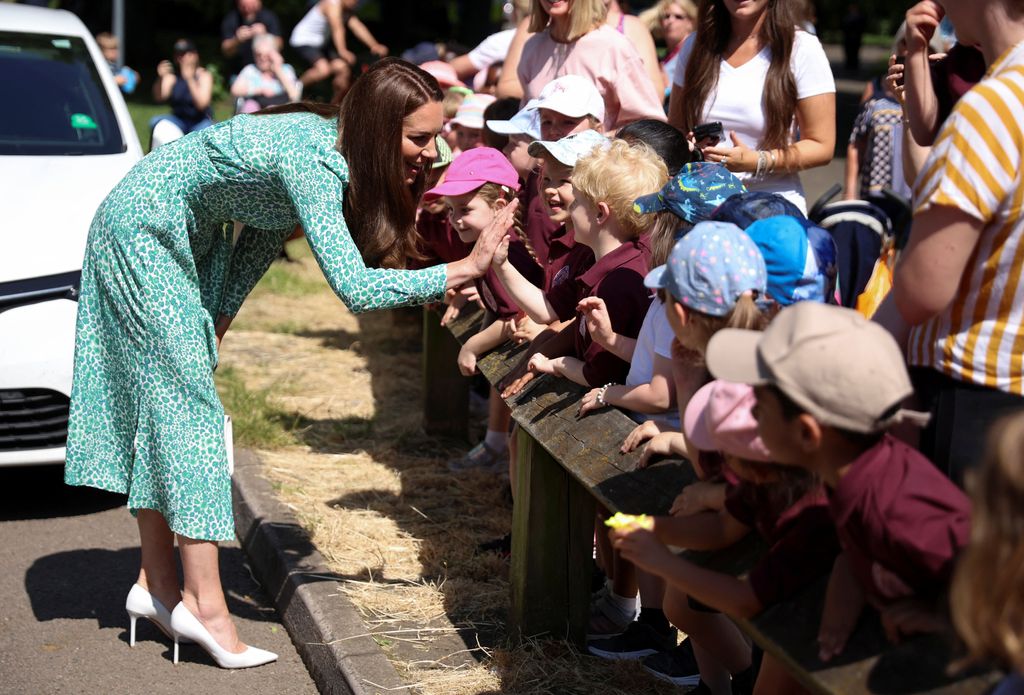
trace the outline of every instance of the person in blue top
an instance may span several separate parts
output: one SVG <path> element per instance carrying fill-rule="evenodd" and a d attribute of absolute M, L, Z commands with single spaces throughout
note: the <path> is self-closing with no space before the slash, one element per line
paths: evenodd
<path fill-rule="evenodd" d="M 340 107 L 321 104 L 289 104 L 255 115 L 241 115 L 158 148 L 135 166 L 100 205 L 90 229 L 82 271 L 65 481 L 128 494 L 128 508 L 138 516 L 143 565 L 126 605 L 133 625 L 137 616 L 151 619 L 171 634 L 197 641 L 224 667 L 254 666 L 277 658 L 240 642 L 225 604 L 219 578 L 217 542 L 235 538 L 223 409 L 213 383 L 220 341 L 242 303 L 298 223 L 302 225 L 317 262 L 337 296 L 354 312 L 440 301 L 446 291 L 485 274 L 498 244 L 506 237 L 516 205 L 512 203 L 480 237 L 467 259 L 417 270 L 403 269 L 416 256 L 415 214 L 442 125 L 442 92 L 431 75 L 404 61 L 385 58 L 360 77 Z M 184 573 L 184 591 L 178 583 L 173 547 L 176 535 Z M 232 243 L 232 219 L 244 223 L 237 242 Z"/>
<path fill-rule="evenodd" d="M 150 132 L 162 121 L 171 121 L 184 135 L 213 125 L 213 116 L 211 108 L 213 81 L 212 74 L 201 66 L 197 48 L 190 39 L 177 39 L 173 47 L 174 62 L 163 60 L 157 66 L 158 77 L 153 88 L 154 99 L 159 103 L 169 103 L 172 113 L 157 116 L 150 120 Z"/>

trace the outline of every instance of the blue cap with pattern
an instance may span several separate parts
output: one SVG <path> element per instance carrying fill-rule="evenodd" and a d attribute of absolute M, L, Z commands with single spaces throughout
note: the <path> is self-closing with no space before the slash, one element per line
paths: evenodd
<path fill-rule="evenodd" d="M 765 293 L 767 281 L 765 262 L 758 248 L 748 235 L 733 224 L 705 221 L 699 223 L 673 247 L 667 263 L 652 270 L 645 278 L 645 285 L 650 288 L 667 289 L 674 299 L 689 309 L 715 317 L 726 317 L 733 309 L 740 296 L 747 292 Z"/>
<path fill-rule="evenodd" d="M 653 213 L 667 210 L 684 220 L 693 224 L 708 219 L 712 212 L 732 196 L 747 192 L 741 181 L 720 164 L 711 162 L 694 162 L 687 164 L 656 193 L 640 197 L 634 203 L 634 209 L 641 213 Z"/>

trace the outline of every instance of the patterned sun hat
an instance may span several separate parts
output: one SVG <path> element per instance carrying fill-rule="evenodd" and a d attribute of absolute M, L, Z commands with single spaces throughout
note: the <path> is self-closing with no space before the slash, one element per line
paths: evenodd
<path fill-rule="evenodd" d="M 746 189 L 740 180 L 721 164 L 709 162 L 689 162 L 657 192 L 637 198 L 633 207 L 639 213 L 653 213 L 667 210 L 684 220 L 692 224 L 708 219 L 712 212 L 732 196 L 745 193 Z"/>
<path fill-rule="evenodd" d="M 667 263 L 652 270 L 645 278 L 645 286 L 654 289 L 667 289 L 676 301 L 689 309 L 715 317 L 727 316 L 733 309 L 738 299 L 746 292 L 756 292 L 759 297 L 766 292 L 767 276 L 765 262 L 758 248 L 750 238 L 734 224 L 705 221 L 699 223 L 673 246 Z"/>

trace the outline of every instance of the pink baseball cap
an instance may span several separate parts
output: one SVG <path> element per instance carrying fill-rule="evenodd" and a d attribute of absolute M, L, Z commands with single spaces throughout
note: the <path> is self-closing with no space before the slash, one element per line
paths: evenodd
<path fill-rule="evenodd" d="M 457 196 L 473 191 L 488 183 L 494 183 L 507 187 L 514 193 L 518 192 L 520 185 L 517 171 L 499 150 L 486 147 L 479 147 L 463 152 L 457 156 L 447 170 L 444 182 L 424 194 L 424 199 L 428 200 L 443 196 Z"/>
<path fill-rule="evenodd" d="M 465 87 L 465 83 L 459 79 L 453 67 L 449 63 L 438 60 L 433 60 L 421 64 L 419 67 L 432 75 L 443 89 L 453 86 Z"/>
<path fill-rule="evenodd" d="M 757 424 L 752 412 L 756 399 L 751 386 L 716 380 L 704 386 L 696 392 L 687 405 L 684 415 L 683 430 L 688 441 L 701 450 L 716 451 L 743 459 L 761 462 L 771 462 L 773 458 L 758 435 Z"/>

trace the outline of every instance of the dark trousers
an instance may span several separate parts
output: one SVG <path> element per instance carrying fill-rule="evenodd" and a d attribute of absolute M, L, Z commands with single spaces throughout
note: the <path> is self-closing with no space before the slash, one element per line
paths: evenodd
<path fill-rule="evenodd" d="M 921 435 L 920 450 L 957 485 L 963 486 L 964 473 L 980 463 L 984 455 L 989 428 L 1001 417 L 1024 410 L 1024 397 L 954 379 L 930 368 L 914 367 L 909 371 L 921 409 L 932 413 L 932 419 Z"/>

